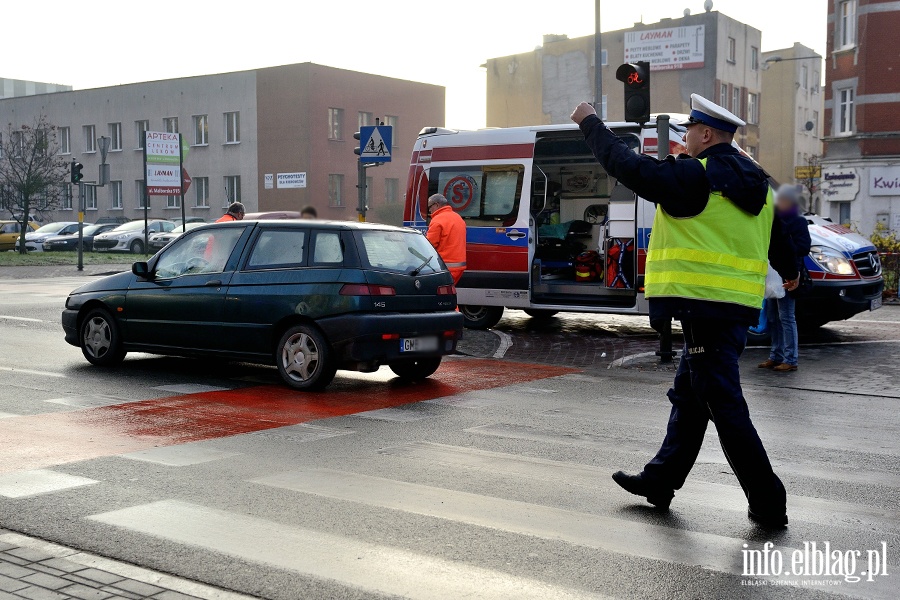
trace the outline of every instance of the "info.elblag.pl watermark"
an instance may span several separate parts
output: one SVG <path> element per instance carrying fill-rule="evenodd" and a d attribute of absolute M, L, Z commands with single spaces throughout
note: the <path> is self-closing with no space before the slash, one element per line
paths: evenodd
<path fill-rule="evenodd" d="M 863 550 L 853 549 L 844 550 L 833 547 L 829 541 L 818 542 L 807 541 L 799 548 L 778 549 L 773 542 L 766 542 L 760 549 L 752 549 L 745 543 L 742 550 L 743 568 L 742 575 L 748 578 L 742 581 L 742 585 L 756 586 L 777 585 L 808 586 L 836 586 L 846 583 L 873 582 L 879 578 L 888 576 L 888 550 L 886 541 L 880 542 L 880 548 Z"/>

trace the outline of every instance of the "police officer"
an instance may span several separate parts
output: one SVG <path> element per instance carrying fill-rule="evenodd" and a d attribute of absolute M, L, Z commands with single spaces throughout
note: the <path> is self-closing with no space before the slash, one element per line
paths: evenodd
<path fill-rule="evenodd" d="M 594 155 L 611 176 L 657 206 L 646 262 L 645 295 L 650 305 L 651 321 L 681 320 L 684 336 L 684 350 L 669 396 L 672 406 L 665 439 L 656 455 L 637 476 L 616 472 L 612 477 L 623 489 L 667 510 L 676 490 L 681 488 L 697 458 L 709 420 L 713 421 L 726 457 L 748 500 L 748 518 L 765 527 L 786 527 L 786 490 L 774 471 L 751 419 L 739 381 L 739 358 L 745 346 L 748 325 L 758 322 L 769 261 L 793 290 L 799 277 L 791 246 L 774 217 L 774 198 L 765 172 L 731 145 L 735 131 L 746 123 L 727 110 L 694 93 L 685 138 L 687 154 L 661 161 L 634 152 L 604 125 L 590 104 L 581 103 L 572 114 Z"/>

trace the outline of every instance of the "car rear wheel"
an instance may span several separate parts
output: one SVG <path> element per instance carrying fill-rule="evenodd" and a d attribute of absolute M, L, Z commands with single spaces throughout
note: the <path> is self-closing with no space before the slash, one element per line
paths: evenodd
<path fill-rule="evenodd" d="M 497 325 L 503 316 L 503 307 L 491 306 L 462 305 L 458 306 L 465 319 L 464 323 L 465 327 L 472 329 L 488 329 Z"/>
<path fill-rule="evenodd" d="M 434 374 L 441 364 L 442 357 L 428 357 L 430 358 L 409 359 L 393 363 L 389 365 L 390 369 L 400 378 L 416 381 L 425 379 Z"/>
<path fill-rule="evenodd" d="M 279 373 L 286 384 L 295 389 L 307 391 L 323 390 L 333 379 L 337 369 L 331 354 L 331 349 L 324 335 L 315 327 L 308 325 L 297 325 L 286 330 L 280 340 L 276 349 L 276 361 Z"/>
<path fill-rule="evenodd" d="M 130 245 L 130 252 L 133 254 L 142 254 L 144 251 L 144 245 L 142 241 L 138 240 L 134 240 Z"/>
<path fill-rule="evenodd" d="M 94 309 L 87 314 L 81 324 L 80 346 L 85 357 L 90 363 L 99 366 L 113 366 L 121 362 L 127 354 L 123 349 L 121 336 L 116 323 L 110 313 L 103 309 Z"/>

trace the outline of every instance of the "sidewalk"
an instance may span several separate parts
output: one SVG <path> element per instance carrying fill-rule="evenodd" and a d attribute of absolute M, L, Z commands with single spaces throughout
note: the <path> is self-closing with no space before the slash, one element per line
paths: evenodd
<path fill-rule="evenodd" d="M 0 600 L 136 600 L 146 598 L 157 600 L 246 600 L 250 597 L 83 552 L 8 531 L 0 528 Z"/>
<path fill-rule="evenodd" d="M 0 279 L 35 279 L 80 276 L 93 277 L 117 273 L 130 270 L 130 264 L 96 264 L 94 265 L 85 265 L 83 271 L 78 271 L 74 265 L 26 266 L 8 266 L 0 267 Z"/>

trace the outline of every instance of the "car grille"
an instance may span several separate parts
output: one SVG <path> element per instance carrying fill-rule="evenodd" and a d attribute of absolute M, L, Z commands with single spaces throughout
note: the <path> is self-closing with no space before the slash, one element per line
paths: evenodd
<path fill-rule="evenodd" d="M 112 239 L 95 239 L 93 243 L 94 247 L 101 248 L 113 248 L 118 244 L 118 240 Z"/>
<path fill-rule="evenodd" d="M 860 275 L 864 277 L 872 277 L 881 274 L 881 264 L 879 256 L 876 251 L 869 251 L 860 253 L 853 255 L 853 260 Z"/>

